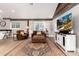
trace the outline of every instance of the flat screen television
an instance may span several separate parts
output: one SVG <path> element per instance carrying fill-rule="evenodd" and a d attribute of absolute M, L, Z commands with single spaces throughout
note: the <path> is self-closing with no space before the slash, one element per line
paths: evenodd
<path fill-rule="evenodd" d="M 67 31 L 65 32 L 70 31 L 72 30 L 72 13 L 70 13 L 66 15 L 57 20 L 57 29 L 60 31 L 64 31 L 62 32 Z"/>

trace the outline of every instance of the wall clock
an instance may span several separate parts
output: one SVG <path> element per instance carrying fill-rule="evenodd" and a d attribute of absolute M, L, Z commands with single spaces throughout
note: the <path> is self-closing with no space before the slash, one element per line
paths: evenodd
<path fill-rule="evenodd" d="M 5 27 L 6 26 L 6 22 L 4 21 L 0 21 L 0 25 L 1 27 Z"/>

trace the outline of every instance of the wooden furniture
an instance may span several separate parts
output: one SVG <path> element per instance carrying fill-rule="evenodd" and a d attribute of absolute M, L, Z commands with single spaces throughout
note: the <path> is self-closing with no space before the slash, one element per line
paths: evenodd
<path fill-rule="evenodd" d="M 69 51 L 76 51 L 76 35 L 74 34 L 57 34 L 56 44 L 57 42 L 66 52 Z"/>
<path fill-rule="evenodd" d="M 45 33 L 41 31 L 41 32 L 34 31 L 32 35 L 32 42 L 35 43 L 45 43 L 46 41 L 46 34 Z"/>
<path fill-rule="evenodd" d="M 17 40 L 21 40 L 26 39 L 28 38 L 29 34 L 24 32 L 24 30 L 18 30 L 16 36 L 17 36 Z"/>

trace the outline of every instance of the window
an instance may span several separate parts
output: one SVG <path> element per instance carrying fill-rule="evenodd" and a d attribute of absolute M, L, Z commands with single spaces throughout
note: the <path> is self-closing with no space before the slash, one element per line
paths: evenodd
<path fill-rule="evenodd" d="M 44 31 L 44 24 L 42 23 L 37 23 L 35 26 L 35 30 L 38 31 Z"/>
<path fill-rule="evenodd" d="M 20 28 L 20 23 L 18 22 L 12 22 L 12 28 Z"/>

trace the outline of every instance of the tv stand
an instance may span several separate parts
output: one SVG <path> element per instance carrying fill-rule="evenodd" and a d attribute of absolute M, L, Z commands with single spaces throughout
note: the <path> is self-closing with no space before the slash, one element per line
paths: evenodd
<path fill-rule="evenodd" d="M 76 35 L 74 34 L 66 34 L 56 33 L 56 41 L 55 42 L 59 44 L 66 52 L 69 51 L 76 51 Z"/>

